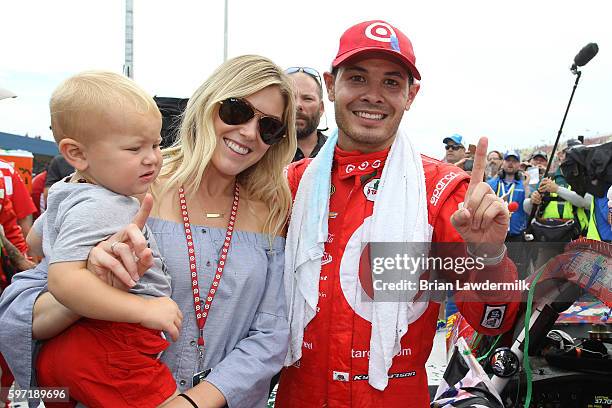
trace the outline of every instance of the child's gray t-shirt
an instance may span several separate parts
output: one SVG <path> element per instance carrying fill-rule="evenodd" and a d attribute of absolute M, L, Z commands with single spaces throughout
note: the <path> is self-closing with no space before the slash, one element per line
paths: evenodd
<path fill-rule="evenodd" d="M 42 226 L 43 252 L 49 264 L 61 262 L 86 261 L 90 250 L 99 243 L 131 223 L 139 208 L 139 202 L 134 198 L 118 194 L 98 185 L 86 183 L 73 183 L 62 181 L 53 185 L 49 191 L 47 207 Z M 171 278 L 167 272 L 156 243 L 146 226 L 143 232 L 153 253 L 154 265 L 147 271 L 130 291 L 132 293 L 157 297 L 165 296 L 171 297 Z"/>

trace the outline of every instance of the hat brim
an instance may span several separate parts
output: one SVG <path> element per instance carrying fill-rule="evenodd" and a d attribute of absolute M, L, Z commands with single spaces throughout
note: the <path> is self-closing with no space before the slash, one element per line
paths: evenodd
<path fill-rule="evenodd" d="M 508 155 L 504 157 L 504 160 L 506 160 L 510 158 L 514 158 L 518 161 L 520 162 L 520 157 L 519 157 L 515 155 L 511 154 L 512 155 Z"/>
<path fill-rule="evenodd" d="M 392 57 L 406 67 L 415 79 L 421 80 L 421 76 L 419 72 L 412 62 L 400 53 L 396 51 L 378 47 L 365 47 L 363 48 L 355 49 L 347 52 L 336 57 L 332 63 L 332 67 L 335 68 L 343 63 L 359 54 L 366 53 L 381 53 Z"/>
<path fill-rule="evenodd" d="M 450 141 L 454 142 L 457 145 L 465 147 L 463 144 L 464 143 L 459 143 L 453 139 L 449 137 L 447 137 L 442 140 L 443 144 L 447 144 Z"/>

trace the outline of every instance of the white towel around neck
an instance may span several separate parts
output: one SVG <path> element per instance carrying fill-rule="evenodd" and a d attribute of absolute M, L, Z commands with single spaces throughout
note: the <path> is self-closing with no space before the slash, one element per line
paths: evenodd
<path fill-rule="evenodd" d="M 304 329 L 315 316 L 319 293 L 319 281 L 321 269 L 321 259 L 328 234 L 329 194 L 330 189 L 332 161 L 338 137 L 337 130 L 328 140 L 302 176 L 295 199 L 286 242 L 285 282 L 290 330 L 289 350 L 285 362 L 286 367 L 301 359 Z M 380 181 L 369 230 L 363 232 L 362 245 L 372 242 L 431 242 L 432 230 L 428 223 L 427 201 L 423 166 L 420 154 L 416 150 L 405 133 L 400 129 L 390 150 Z M 398 297 L 397 302 L 372 302 L 371 315 L 372 331 L 371 335 L 368 380 L 370 385 L 379 390 L 384 390 L 388 383 L 388 373 L 393 358 L 401 349 L 400 340 L 407 333 L 408 325 L 420 317 L 427 307 L 427 302 L 422 301 L 416 302 Z M 417 281 L 419 272 L 411 277 Z"/>

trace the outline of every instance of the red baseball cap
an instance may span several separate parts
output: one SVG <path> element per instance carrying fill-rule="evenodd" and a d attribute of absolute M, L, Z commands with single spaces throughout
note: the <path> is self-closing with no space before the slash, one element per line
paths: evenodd
<path fill-rule="evenodd" d="M 380 51 L 395 57 L 410 71 L 414 78 L 420 80 L 421 77 L 415 65 L 415 58 L 413 48 L 410 40 L 398 29 L 386 22 L 381 20 L 373 20 L 360 23 L 353 26 L 344 32 L 340 39 L 339 49 L 336 57 L 332 63 L 334 69 L 348 59 L 360 53 L 365 52 Z"/>

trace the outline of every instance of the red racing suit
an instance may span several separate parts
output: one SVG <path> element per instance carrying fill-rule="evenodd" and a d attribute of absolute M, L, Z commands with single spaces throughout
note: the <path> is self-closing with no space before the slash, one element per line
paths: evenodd
<path fill-rule="evenodd" d="M 292 366 L 283 370 L 275 405 L 282 408 L 343 407 L 429 407 L 429 397 L 425 364 L 431 352 L 440 303 L 430 302 L 425 305 L 423 314 L 409 326 L 401 341 L 401 350 L 394 358 L 389 373 L 389 382 L 384 392 L 375 389 L 368 384 L 368 371 L 371 323 L 356 312 L 342 291 L 342 274 L 358 272 L 344 270 L 344 258 L 361 256 L 350 249 L 353 234 L 372 213 L 378 184 L 389 150 L 367 154 L 343 151 L 336 146 L 332 170 L 330 198 L 328 240 L 325 247 L 319 284 L 319 299 L 315 317 L 305 328 L 301 359 Z M 423 162 L 428 203 L 428 222 L 433 228 L 433 242 L 462 242 L 461 238 L 450 222 L 450 217 L 464 199 L 470 177 L 457 167 L 423 156 Z M 511 329 L 518 307 L 518 303 L 501 304 L 469 303 L 456 299 L 459 309 L 478 332 L 489 334 L 497 334 Z M 292 164 L 288 170 L 288 178 L 294 197 L 300 180 L 310 160 L 306 159 Z M 500 265 L 486 267 L 504 275 L 503 282 L 513 282 L 516 278 L 516 269 L 506 256 Z M 502 312 L 502 319 L 496 329 L 487 328 L 484 315 L 491 306 Z"/>

